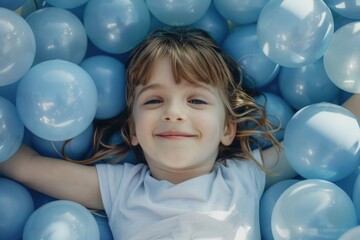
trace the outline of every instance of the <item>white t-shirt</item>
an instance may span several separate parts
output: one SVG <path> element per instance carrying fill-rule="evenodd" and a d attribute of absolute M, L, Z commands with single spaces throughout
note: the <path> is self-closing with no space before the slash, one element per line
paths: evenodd
<path fill-rule="evenodd" d="M 100 164 L 96 165 L 99 178 L 102 198 L 105 210 L 109 219 L 109 224 L 115 240 L 168 240 L 172 239 L 181 240 L 193 239 L 222 240 L 253 240 L 260 239 L 259 214 L 259 203 L 265 184 L 265 173 L 255 164 L 249 160 L 227 160 L 225 164 L 218 164 L 211 173 L 194 178 L 178 184 L 173 184 L 167 181 L 154 179 L 151 175 L 147 166 L 143 164 L 134 165 L 128 164 L 120 165 Z M 259 152 L 255 151 L 255 156 L 260 159 Z"/>

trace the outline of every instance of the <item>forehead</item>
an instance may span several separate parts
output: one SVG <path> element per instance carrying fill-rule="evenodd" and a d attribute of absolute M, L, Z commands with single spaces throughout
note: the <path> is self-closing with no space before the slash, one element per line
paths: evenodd
<path fill-rule="evenodd" d="M 163 56 L 153 61 L 151 67 L 150 75 L 148 81 L 148 82 L 158 78 L 174 78 L 174 73 L 172 67 L 171 59 L 170 58 L 166 56 Z M 146 85 L 148 83 L 144 82 L 143 81 L 142 85 Z"/>
<path fill-rule="evenodd" d="M 168 85 L 172 86 L 175 85 L 183 87 L 201 88 L 209 91 L 214 92 L 216 87 L 209 85 L 209 84 L 199 80 L 200 79 L 196 77 L 189 79 L 185 79 L 182 77 L 176 76 L 173 70 L 172 63 L 170 58 L 165 56 L 160 58 L 153 63 L 151 72 L 150 76 L 147 81 L 142 82 L 137 88 L 142 88 L 152 86 L 152 88 L 158 88 L 164 85 Z"/>
<path fill-rule="evenodd" d="M 153 61 L 150 67 L 150 73 L 148 77 L 138 85 L 145 86 L 157 81 L 158 82 L 163 81 L 163 83 L 174 82 L 178 85 L 185 85 L 183 86 L 189 85 L 194 87 L 211 88 L 215 87 L 218 88 L 219 86 L 214 83 L 209 75 L 205 74 L 201 74 L 197 72 L 195 73 L 190 70 L 186 71 L 186 66 L 180 65 L 175 62 L 168 56 L 163 56 Z"/>

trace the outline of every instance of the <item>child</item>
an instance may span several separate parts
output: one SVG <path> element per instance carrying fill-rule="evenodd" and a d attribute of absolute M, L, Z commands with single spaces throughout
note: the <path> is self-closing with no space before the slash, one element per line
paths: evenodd
<path fill-rule="evenodd" d="M 259 222 L 259 201 L 265 185 L 265 174 L 263 170 L 276 164 L 282 166 L 284 161 L 277 153 L 280 145 L 271 134 L 273 127 L 266 120 L 264 110 L 244 91 L 241 79 L 241 73 L 236 63 L 231 59 L 201 30 L 179 28 L 156 31 L 137 47 L 130 57 L 127 67 L 127 111 L 118 117 L 98 126 L 95 136 L 95 155 L 87 163 L 95 162 L 100 159 L 124 155 L 130 146 L 135 151 L 141 163 L 136 165 L 124 164 L 98 164 L 94 166 L 82 165 L 67 161 L 52 159 L 40 156 L 28 147 L 22 146 L 12 158 L 0 165 L 0 173 L 55 198 L 72 200 L 94 209 L 105 209 L 109 219 L 109 224 L 115 239 L 260 239 Z M 108 139 L 119 129 L 128 145 L 111 147 L 106 145 Z M 261 135 L 275 146 L 263 151 L 251 149 L 256 145 L 254 134 Z M 350 107 L 356 105 L 357 99 Z"/>

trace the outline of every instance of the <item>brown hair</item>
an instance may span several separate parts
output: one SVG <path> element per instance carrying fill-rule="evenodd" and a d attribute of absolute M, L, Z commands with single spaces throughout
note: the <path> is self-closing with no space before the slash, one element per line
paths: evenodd
<path fill-rule="evenodd" d="M 244 86 L 241 69 L 238 64 L 225 53 L 209 36 L 206 32 L 198 29 L 174 27 L 176 28 L 154 30 L 142 43 L 136 47 L 130 56 L 127 65 L 127 110 L 117 117 L 106 121 L 98 122 L 94 137 L 94 156 L 90 159 L 82 162 L 88 164 L 104 158 L 117 156 L 116 161 L 121 160 L 131 147 L 129 140 L 129 124 L 133 107 L 135 86 L 146 84 L 149 80 L 154 63 L 160 58 L 165 56 L 171 58 L 172 70 L 177 83 L 183 80 L 208 84 L 219 88 L 226 111 L 226 121 L 237 121 L 237 131 L 236 138 L 230 146 L 219 146 L 218 159 L 235 158 L 255 160 L 251 150 L 252 146 L 256 147 L 259 135 L 277 147 L 281 146 L 272 133 L 277 129 L 267 121 L 264 108 L 258 105 L 250 95 L 250 91 Z M 121 131 L 125 143 L 114 146 L 108 146 L 108 139 L 117 131 Z M 146 162 L 142 154 L 141 147 L 134 147 L 139 162 Z"/>

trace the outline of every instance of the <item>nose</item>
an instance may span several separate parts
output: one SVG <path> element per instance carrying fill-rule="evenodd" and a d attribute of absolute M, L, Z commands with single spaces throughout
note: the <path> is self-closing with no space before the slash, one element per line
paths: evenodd
<path fill-rule="evenodd" d="M 163 114 L 163 120 L 168 121 L 182 121 L 186 119 L 185 111 L 181 105 L 175 102 L 171 102 L 173 103 L 168 103 L 165 108 Z"/>

